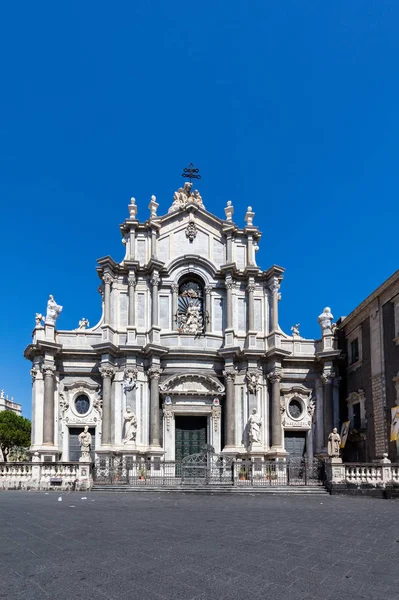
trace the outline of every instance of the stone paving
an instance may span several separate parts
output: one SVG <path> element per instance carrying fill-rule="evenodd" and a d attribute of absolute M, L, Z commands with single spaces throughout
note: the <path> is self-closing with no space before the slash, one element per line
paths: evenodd
<path fill-rule="evenodd" d="M 0 598 L 11 600 L 68 599 L 163 600 L 318 600 L 399 599 L 399 502 L 365 498 L 253 495 L 211 495 L 164 493 L 109 494 L 105 493 L 62 493 L 62 501 L 58 501 L 59 493 L 2 492 L 0 496 Z"/>

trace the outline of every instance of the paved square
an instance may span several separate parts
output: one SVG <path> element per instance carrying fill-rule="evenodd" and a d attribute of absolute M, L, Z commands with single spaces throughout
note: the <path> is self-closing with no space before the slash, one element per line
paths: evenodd
<path fill-rule="evenodd" d="M 0 598 L 11 600 L 73 599 L 156 600 L 258 600 L 318 600 L 399 599 L 399 502 L 366 498 L 253 495 L 211 495 L 164 493 L 135 494 L 2 492 L 0 496 L 1 525 L 0 532 Z"/>

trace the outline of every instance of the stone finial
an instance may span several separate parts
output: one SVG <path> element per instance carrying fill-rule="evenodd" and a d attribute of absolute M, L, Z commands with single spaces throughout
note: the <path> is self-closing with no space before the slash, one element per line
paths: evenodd
<path fill-rule="evenodd" d="M 226 218 L 227 221 L 232 222 L 232 216 L 234 213 L 234 207 L 232 206 L 232 202 L 229 200 L 225 209 L 224 210 Z"/>
<path fill-rule="evenodd" d="M 42 327 L 42 322 L 44 319 L 43 315 L 40 313 L 36 313 L 35 318 L 36 324 L 35 322 L 35 327 Z"/>
<path fill-rule="evenodd" d="M 150 215 L 150 219 L 156 218 L 157 216 L 157 210 L 159 206 L 159 205 L 156 201 L 156 197 L 157 196 L 153 195 L 151 196 L 151 200 L 148 206 L 149 209 L 151 214 Z"/>
<path fill-rule="evenodd" d="M 253 226 L 253 219 L 256 213 L 252 212 L 252 207 L 250 206 L 248 206 L 246 214 L 244 219 L 246 223 L 247 226 L 249 227 Z"/>
<path fill-rule="evenodd" d="M 138 209 L 136 205 L 136 201 L 134 197 L 133 196 L 130 200 L 130 203 L 128 207 L 129 209 L 129 215 L 130 219 L 136 219 L 137 211 Z"/>
<path fill-rule="evenodd" d="M 318 321 L 321 328 L 322 334 L 322 336 L 329 335 L 333 334 L 332 333 L 332 326 L 333 316 L 329 307 L 326 307 L 318 318 Z"/>

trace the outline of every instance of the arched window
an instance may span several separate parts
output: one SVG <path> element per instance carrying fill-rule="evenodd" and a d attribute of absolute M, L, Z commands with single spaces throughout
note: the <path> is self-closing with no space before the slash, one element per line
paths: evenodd
<path fill-rule="evenodd" d="M 203 334 L 204 328 L 204 309 L 203 286 L 199 280 L 190 279 L 186 279 L 180 283 L 179 288 L 177 319 L 178 329 L 180 333 L 189 333 L 195 335 Z"/>

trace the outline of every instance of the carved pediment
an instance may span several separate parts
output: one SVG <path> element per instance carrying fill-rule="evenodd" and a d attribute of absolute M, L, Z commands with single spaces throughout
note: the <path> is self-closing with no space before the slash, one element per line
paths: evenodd
<path fill-rule="evenodd" d="M 217 378 L 199 374 L 191 374 L 180 374 L 174 375 L 165 380 L 160 386 L 160 392 L 164 395 L 168 394 L 186 396 L 220 396 L 224 394 L 225 390 L 224 386 Z"/>

